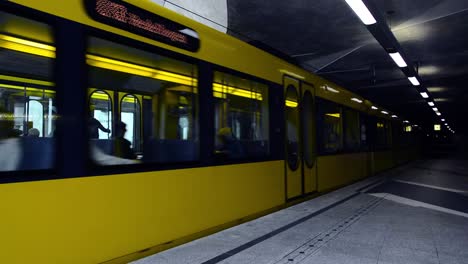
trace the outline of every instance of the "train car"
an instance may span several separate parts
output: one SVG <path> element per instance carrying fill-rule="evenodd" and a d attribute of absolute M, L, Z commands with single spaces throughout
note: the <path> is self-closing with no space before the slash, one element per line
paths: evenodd
<path fill-rule="evenodd" d="M 150 254 L 288 206 L 296 202 L 359 180 L 417 157 L 417 149 L 413 144 L 411 128 L 387 111 L 369 101 L 276 56 L 147 1 L 139 0 L 74 0 L 60 1 L 12 0 L 0 2 L 0 205 L 1 217 L 0 260 L 5 263 L 121 263 Z"/>

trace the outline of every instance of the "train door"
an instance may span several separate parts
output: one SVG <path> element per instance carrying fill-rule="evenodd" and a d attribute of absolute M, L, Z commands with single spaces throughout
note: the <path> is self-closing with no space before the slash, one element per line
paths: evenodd
<path fill-rule="evenodd" d="M 286 155 L 285 169 L 286 185 L 286 198 L 289 199 L 300 196 L 304 193 L 303 185 L 304 183 L 302 163 L 302 147 L 300 133 L 301 129 L 300 124 L 300 81 L 289 77 L 285 76 L 283 81 L 285 96 L 285 135 L 286 143 L 285 141 Z"/>
<path fill-rule="evenodd" d="M 302 93 L 300 113 L 301 117 L 302 135 L 302 147 L 303 177 L 304 181 L 303 190 L 304 193 L 310 193 L 317 190 L 316 152 L 316 135 L 315 112 L 314 87 L 306 83 L 302 83 Z"/>

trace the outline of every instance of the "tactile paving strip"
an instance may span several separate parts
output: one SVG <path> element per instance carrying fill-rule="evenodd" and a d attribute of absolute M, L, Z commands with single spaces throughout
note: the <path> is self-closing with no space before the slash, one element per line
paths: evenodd
<path fill-rule="evenodd" d="M 382 202 L 383 198 L 374 198 L 368 203 L 364 205 L 357 210 L 351 215 L 347 217 L 340 221 L 329 229 L 313 237 L 291 252 L 286 255 L 281 259 L 272 263 L 279 264 L 284 264 L 299 263 L 306 258 L 316 253 L 322 247 L 332 240 L 345 230 L 356 222 L 363 216 L 371 210 L 376 207 Z"/>

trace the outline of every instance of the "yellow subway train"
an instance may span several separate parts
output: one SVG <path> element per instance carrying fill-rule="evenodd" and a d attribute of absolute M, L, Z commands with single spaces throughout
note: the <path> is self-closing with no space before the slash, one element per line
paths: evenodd
<path fill-rule="evenodd" d="M 270 53 L 186 18 L 149 1 L 137 0 L 46 0 L 11 0 L 0 2 L 0 212 L 0 261 L 6 263 L 124 263 L 245 221 L 372 175 L 418 157 L 417 131 L 387 110 Z"/>

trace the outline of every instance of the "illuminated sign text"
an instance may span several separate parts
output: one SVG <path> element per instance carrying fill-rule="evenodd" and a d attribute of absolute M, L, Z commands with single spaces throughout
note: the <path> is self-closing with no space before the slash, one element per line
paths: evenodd
<path fill-rule="evenodd" d="M 95 20 L 135 33 L 143 35 L 170 45 L 192 51 L 198 50 L 199 46 L 199 39 L 195 31 L 182 25 L 157 15 L 146 10 L 142 9 L 120 0 L 86 0 L 86 8 L 90 16 Z"/>

